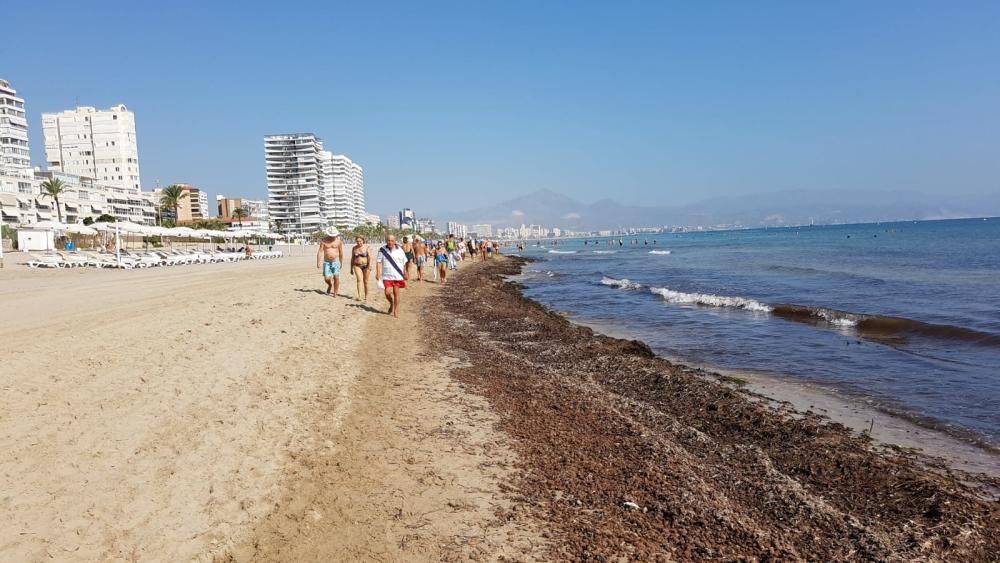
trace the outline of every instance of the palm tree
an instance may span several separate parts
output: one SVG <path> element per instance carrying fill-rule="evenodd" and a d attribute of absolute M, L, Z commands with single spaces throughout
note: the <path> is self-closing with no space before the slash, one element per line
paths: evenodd
<path fill-rule="evenodd" d="M 62 218 L 61 209 L 59 201 L 59 196 L 67 191 L 68 187 L 58 178 L 50 178 L 41 184 L 42 197 L 49 197 L 53 198 L 57 212 L 58 221 L 62 224 Z"/>
<path fill-rule="evenodd" d="M 161 208 L 174 210 L 174 217 L 175 221 L 178 219 L 177 210 L 181 201 L 189 196 L 189 192 L 182 187 L 177 185 L 171 185 L 161 190 L 160 200 L 159 203 Z"/>
<path fill-rule="evenodd" d="M 232 218 L 237 219 L 239 227 L 242 231 L 242 219 L 250 216 L 247 210 L 241 207 L 236 207 L 231 213 Z"/>

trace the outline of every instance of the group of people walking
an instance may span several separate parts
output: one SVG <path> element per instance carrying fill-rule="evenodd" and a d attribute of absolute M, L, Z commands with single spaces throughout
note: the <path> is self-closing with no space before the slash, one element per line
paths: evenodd
<path fill-rule="evenodd" d="M 388 313 L 398 318 L 400 299 L 400 290 L 405 288 L 411 272 L 415 271 L 417 281 L 423 281 L 425 265 L 431 261 L 433 281 L 446 284 L 448 271 L 457 270 L 459 262 L 480 257 L 482 261 L 499 254 L 501 245 L 493 241 L 480 241 L 448 235 L 447 239 L 428 242 L 418 236 L 402 238 L 402 243 L 398 245 L 396 235 L 388 235 L 384 245 L 374 251 L 375 278 L 389 304 Z M 326 293 L 335 297 L 339 294 L 341 273 L 346 259 L 344 245 L 339 230 L 334 227 L 329 227 L 320 241 L 317 256 L 317 268 L 321 270 L 327 286 Z M 367 303 L 369 291 L 369 275 L 371 268 L 373 253 L 364 237 L 357 236 L 350 250 L 349 263 L 350 273 L 355 279 L 356 290 L 355 299 Z"/>

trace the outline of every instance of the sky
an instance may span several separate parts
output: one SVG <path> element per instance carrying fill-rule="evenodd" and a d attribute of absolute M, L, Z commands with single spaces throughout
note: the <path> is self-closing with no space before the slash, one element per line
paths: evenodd
<path fill-rule="evenodd" d="M 789 190 L 917 191 L 936 195 L 1000 192 L 1000 1 L 683 2 L 491 1 L 349 2 L 133 2 L 53 2 L 39 0 L 6 5 L 0 72 L 26 100 L 34 165 L 44 165 L 40 113 L 87 105 L 103 108 L 122 102 L 135 112 L 143 188 L 183 181 L 231 197 L 266 197 L 263 152 L 264 134 L 309 131 L 322 137 L 328 150 L 347 155 L 364 167 L 369 210 L 383 215 L 408 205 L 429 216 L 548 189 L 588 202 L 611 196 L 627 204 L 672 205 L 723 197 Z"/>

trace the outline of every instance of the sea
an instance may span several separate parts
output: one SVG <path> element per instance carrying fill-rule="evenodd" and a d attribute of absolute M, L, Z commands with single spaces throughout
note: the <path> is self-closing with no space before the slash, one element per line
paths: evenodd
<path fill-rule="evenodd" d="M 993 447 L 1000 445 L 1000 218 L 973 219 L 677 233 L 551 241 L 528 241 L 522 255 L 535 259 L 518 278 L 527 296 L 605 334 L 642 340 L 667 359 L 719 370 L 802 380 L 823 388 L 861 398 L 873 406 Z"/>

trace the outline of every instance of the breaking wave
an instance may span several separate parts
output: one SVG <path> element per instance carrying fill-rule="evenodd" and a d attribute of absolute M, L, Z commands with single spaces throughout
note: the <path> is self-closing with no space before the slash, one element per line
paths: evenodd
<path fill-rule="evenodd" d="M 623 288 L 624 289 L 640 289 L 643 285 L 626 279 L 618 279 L 606 277 L 603 277 L 600 283 L 604 285 Z"/>
<path fill-rule="evenodd" d="M 560 250 L 554 250 L 550 249 L 547 253 L 554 254 L 575 254 L 578 252 L 575 250 L 570 250 L 566 251 Z"/>
<path fill-rule="evenodd" d="M 617 250 L 596 250 L 592 251 L 595 254 L 612 254 L 617 253 Z"/>
<path fill-rule="evenodd" d="M 688 293 L 676 291 L 666 288 L 652 287 L 650 291 L 672 303 L 697 305 L 726 308 L 734 308 L 757 312 L 772 312 L 772 307 L 752 299 L 740 297 L 723 296 L 699 293 Z"/>
<path fill-rule="evenodd" d="M 651 250 L 648 254 L 655 255 L 670 255 L 672 251 L 668 250 Z"/>
<path fill-rule="evenodd" d="M 857 336 L 892 346 L 903 346 L 910 337 L 918 337 L 963 342 L 977 346 L 1000 347 L 1000 335 L 960 326 L 936 324 L 900 317 L 855 313 L 823 307 L 789 304 L 769 304 L 745 297 L 692 292 L 682 292 L 663 287 L 650 287 L 649 291 L 670 303 L 734 309 L 770 314 L 785 320 L 825 327 L 851 329 Z M 643 288 L 641 284 L 625 279 L 618 279 L 605 276 L 599 281 L 602 285 L 632 290 Z"/>
<path fill-rule="evenodd" d="M 852 327 L 860 336 L 879 341 L 891 343 L 900 343 L 910 336 L 918 336 L 945 340 L 960 341 L 983 346 L 1000 347 L 1000 335 L 958 326 L 929 323 L 908 318 L 878 315 L 867 315 L 826 308 L 784 304 L 773 306 L 773 314 L 784 319 L 811 324 L 829 324 Z"/>

